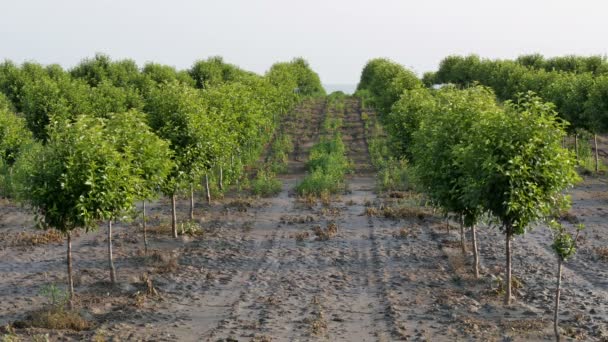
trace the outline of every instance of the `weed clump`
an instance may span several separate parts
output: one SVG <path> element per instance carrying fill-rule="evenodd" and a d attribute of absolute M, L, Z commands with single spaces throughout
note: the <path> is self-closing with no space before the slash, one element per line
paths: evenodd
<path fill-rule="evenodd" d="M 325 241 L 329 240 L 333 236 L 337 235 L 338 231 L 338 227 L 336 223 L 334 222 L 329 222 L 326 228 L 324 229 L 319 226 L 318 225 L 313 227 L 312 230 L 315 236 L 317 241 Z"/>
<path fill-rule="evenodd" d="M 93 324 L 82 317 L 80 313 L 67 307 L 69 301 L 69 297 L 66 291 L 59 288 L 54 284 L 50 284 L 41 289 L 40 294 L 47 298 L 47 302 L 44 307 L 29 314 L 25 320 L 14 322 L 13 326 L 17 328 L 39 328 L 57 330 L 69 330 L 80 331 L 92 329 Z"/>
<path fill-rule="evenodd" d="M 260 170 L 257 174 L 255 179 L 251 183 L 251 190 L 254 195 L 264 197 L 268 197 L 273 196 L 281 192 L 282 186 L 282 182 L 276 178 L 276 174 L 269 170 Z"/>
<path fill-rule="evenodd" d="M 608 247 L 599 247 L 594 249 L 599 258 L 600 259 L 604 261 L 608 262 Z"/>

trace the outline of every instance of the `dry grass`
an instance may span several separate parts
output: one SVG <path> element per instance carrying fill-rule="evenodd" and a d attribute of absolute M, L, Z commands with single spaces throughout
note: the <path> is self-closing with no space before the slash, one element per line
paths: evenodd
<path fill-rule="evenodd" d="M 417 235 L 405 227 L 402 227 L 398 232 L 394 232 L 393 235 L 394 238 L 402 239 L 406 239 L 410 237 L 416 237 Z"/>
<path fill-rule="evenodd" d="M 334 207 L 325 207 L 321 209 L 321 214 L 325 216 L 338 216 L 342 213 L 341 212 L 340 208 Z"/>
<path fill-rule="evenodd" d="M 422 207 L 400 206 L 382 206 L 380 207 L 367 207 L 364 212 L 366 216 L 375 217 L 383 217 L 391 219 L 416 219 L 423 220 L 432 215 L 427 209 Z"/>
<path fill-rule="evenodd" d="M 168 235 L 172 234 L 172 228 L 170 223 L 160 223 L 160 224 L 153 226 L 148 226 L 147 229 L 147 234 L 156 235 Z"/>
<path fill-rule="evenodd" d="M 286 215 L 280 217 L 280 222 L 283 223 L 289 224 L 314 222 L 315 220 L 314 216 L 308 215 Z"/>
<path fill-rule="evenodd" d="M 65 310 L 60 307 L 49 307 L 31 313 L 24 321 L 18 321 L 13 324 L 16 328 L 39 328 L 57 330 L 67 330 L 82 331 L 91 329 L 94 325 L 92 323 L 84 319 L 78 312 L 71 310 Z"/>
<path fill-rule="evenodd" d="M 317 241 L 327 241 L 338 233 L 338 227 L 336 223 L 334 222 L 329 222 L 326 228 L 324 229 L 319 226 L 318 225 L 312 228 L 312 230 L 315 236 Z"/>
<path fill-rule="evenodd" d="M 310 335 L 319 337 L 327 334 L 328 324 L 327 319 L 326 321 L 325 315 L 322 308 L 320 304 L 320 300 L 315 296 L 310 303 L 314 306 L 314 310 L 312 314 L 312 317 L 308 317 L 304 319 L 304 323 L 309 324 L 310 330 Z"/>
<path fill-rule="evenodd" d="M 161 298 L 160 294 L 154 286 L 152 279 L 146 272 L 140 278 L 141 282 L 145 285 L 145 290 L 141 291 L 137 291 L 133 296 L 134 300 L 134 305 L 139 308 L 141 308 L 146 304 L 147 299 L 152 298 Z"/>
<path fill-rule="evenodd" d="M 310 233 L 308 232 L 300 232 L 302 233 L 297 233 L 295 234 L 295 238 L 297 242 L 302 242 L 306 240 L 310 237 Z"/>
<path fill-rule="evenodd" d="M 595 252 L 601 261 L 602 260 L 608 262 L 608 247 L 599 247 L 594 249 L 595 251 Z"/>
<path fill-rule="evenodd" d="M 224 209 L 234 209 L 238 211 L 239 212 L 247 212 L 249 208 L 253 207 L 253 200 L 248 198 L 238 198 L 224 205 Z"/>
<path fill-rule="evenodd" d="M 14 237 L 10 240 L 9 245 L 13 247 L 34 246 L 45 245 L 53 243 L 62 243 L 66 237 L 61 233 L 62 232 L 52 229 L 37 233 L 25 232 L 20 232 Z"/>
<path fill-rule="evenodd" d="M 179 253 L 164 253 L 160 251 L 155 250 L 148 256 L 147 260 L 149 264 L 155 268 L 155 273 L 162 273 L 160 274 L 169 273 L 173 273 L 179 269 L 179 263 L 178 261 L 179 257 Z"/>
<path fill-rule="evenodd" d="M 431 216 L 427 209 L 420 207 L 399 206 L 397 207 L 385 207 L 382 212 L 383 216 L 387 218 L 394 219 L 410 219 L 415 218 L 421 220 L 425 219 L 425 218 Z"/>
<path fill-rule="evenodd" d="M 375 217 L 380 216 L 380 212 L 382 212 L 377 207 L 367 206 L 366 207 L 364 213 L 367 216 L 371 217 Z"/>

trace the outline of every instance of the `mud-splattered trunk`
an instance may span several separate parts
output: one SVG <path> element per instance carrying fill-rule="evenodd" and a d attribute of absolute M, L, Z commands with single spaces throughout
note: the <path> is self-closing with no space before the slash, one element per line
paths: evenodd
<path fill-rule="evenodd" d="M 221 191 L 223 191 L 223 167 L 220 166 L 219 171 L 219 179 L 218 184 L 220 192 Z"/>
<path fill-rule="evenodd" d="M 594 134 L 594 148 L 595 154 L 594 152 L 595 158 L 595 173 L 597 174 L 599 171 L 599 155 L 597 141 L 597 134 Z"/>
<path fill-rule="evenodd" d="M 172 215 L 171 221 L 172 227 L 173 238 L 178 238 L 177 224 L 176 209 L 176 195 L 174 192 L 171 197 Z"/>
<path fill-rule="evenodd" d="M 466 240 L 464 228 L 464 219 L 463 215 L 460 215 L 459 219 L 460 223 L 460 232 L 461 244 L 461 248 L 463 255 L 466 255 L 467 251 L 466 250 Z"/>
<path fill-rule="evenodd" d="M 108 220 L 108 231 L 107 235 L 108 245 L 108 258 L 110 274 L 111 283 L 114 284 L 116 283 L 116 271 L 113 259 L 113 254 L 112 233 L 112 220 Z"/>
<path fill-rule="evenodd" d="M 510 305 L 512 300 L 512 280 L 511 263 L 512 259 L 511 256 L 512 250 L 511 252 L 512 228 L 509 223 L 506 230 L 506 261 L 505 276 L 506 286 L 505 297 L 504 301 L 505 305 Z"/>
<path fill-rule="evenodd" d="M 206 195 L 207 203 L 210 204 L 211 202 L 211 196 L 210 192 L 209 179 L 208 174 L 205 174 L 205 183 Z"/>
<path fill-rule="evenodd" d="M 472 245 L 474 260 L 474 270 L 475 278 L 478 279 L 480 275 L 479 274 L 479 261 L 478 246 L 477 241 L 476 226 L 472 225 L 471 229 L 472 235 Z"/>
<path fill-rule="evenodd" d="M 562 267 L 562 262 L 561 258 L 558 257 L 558 265 L 557 280 L 557 284 L 555 296 L 554 321 L 554 332 L 556 340 L 558 342 L 560 341 L 559 326 L 558 316 L 560 300 L 561 289 Z"/>
<path fill-rule="evenodd" d="M 73 308 L 74 292 L 73 270 L 72 257 L 72 245 L 71 232 L 67 232 L 67 266 L 68 280 L 69 302 L 69 306 L 71 310 Z"/>
<path fill-rule="evenodd" d="M 142 213 L 143 225 L 143 231 L 144 249 L 144 255 L 147 255 L 148 251 L 147 229 L 146 214 L 146 203 L 145 199 L 142 203 L 142 207 L 143 209 Z"/>
<path fill-rule="evenodd" d="M 190 206 L 189 217 L 191 221 L 194 220 L 194 188 L 193 184 L 190 184 Z"/>
<path fill-rule="evenodd" d="M 575 155 L 577 162 L 579 158 L 578 141 L 578 136 L 576 133 L 574 136 L 575 141 L 574 139 L 575 145 Z"/>

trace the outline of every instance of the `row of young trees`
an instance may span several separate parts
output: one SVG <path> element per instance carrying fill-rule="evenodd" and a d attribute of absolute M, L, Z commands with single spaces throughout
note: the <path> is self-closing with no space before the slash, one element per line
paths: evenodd
<path fill-rule="evenodd" d="M 465 56 L 448 56 L 440 63 L 439 70 L 435 73 L 425 74 L 424 82 L 428 85 L 440 83 L 451 83 L 463 86 L 468 86 L 477 83 L 491 87 L 501 100 L 515 100 L 519 93 L 533 91 L 547 101 L 554 103 L 560 116 L 571 124 L 568 128 L 570 132 L 576 135 L 582 130 L 596 134 L 608 131 L 608 63 L 604 57 L 595 56 L 589 57 L 568 56 L 545 59 L 539 55 L 524 55 L 514 61 L 482 59 L 475 55 Z M 596 173 L 598 168 L 597 146 L 595 146 L 596 156 Z"/>
<path fill-rule="evenodd" d="M 7 61 L 0 65 L 0 195 L 22 201 L 34 210 L 40 227 L 56 229 L 66 234 L 69 291 L 73 297 L 71 250 L 72 230 L 79 228 L 97 230 L 100 220 L 108 223 L 108 252 L 111 281 L 117 280 L 112 255 L 112 223 L 135 209 L 135 201 L 144 201 L 144 242 L 147 250 L 145 202 L 162 193 L 172 198 L 172 233 L 177 238 L 176 194 L 189 190 L 191 197 L 190 216 L 192 220 L 194 204 L 193 188 L 204 177 L 209 195 L 209 173 L 219 173 L 219 188 L 238 179 L 244 167 L 255 161 L 270 138 L 279 119 L 303 98 L 324 93 L 319 78 L 302 59 L 273 65 L 265 75 L 261 76 L 226 63 L 218 57 L 196 62 L 190 70 L 180 71 L 168 66 L 150 63 L 140 69 L 132 60 L 113 61 L 104 55 L 98 55 L 67 71 L 56 65 L 45 66 L 29 62 L 19 66 Z"/>
<path fill-rule="evenodd" d="M 460 220 L 463 251 L 465 246 L 463 227 L 470 227 L 472 232 L 475 276 L 479 277 L 479 260 L 477 251 L 476 226 L 482 218 L 488 217 L 497 223 L 505 236 L 506 265 L 505 270 L 505 303 L 510 304 L 512 299 L 511 246 L 514 237 L 525 233 L 533 223 L 544 220 L 555 230 L 554 249 L 560 258 L 559 264 L 573 253 L 576 238 L 554 219 L 557 213 L 567 208 L 569 204 L 565 189 L 572 186 L 579 179 L 572 154 L 562 144 L 568 124 L 558 116 L 554 106 L 531 92 L 519 94 L 514 101 L 498 102 L 495 93 L 489 88 L 479 85 L 461 89 L 449 85 L 437 90 L 422 87 L 420 83 L 411 82 L 412 86 L 403 90 L 399 99 L 394 102 L 389 112 L 380 111 L 386 128 L 395 146 L 393 150 L 400 156 L 408 159 L 417 187 L 437 206 L 447 213 L 455 213 Z M 374 75 L 370 70 L 386 70 L 387 66 L 398 69 L 393 62 L 373 59 L 364 69 L 359 89 L 365 95 L 372 94 L 372 103 L 377 103 L 373 95 Z M 378 89 L 397 83 L 381 71 L 376 79 Z M 395 79 L 401 79 L 403 71 L 395 73 Z"/>

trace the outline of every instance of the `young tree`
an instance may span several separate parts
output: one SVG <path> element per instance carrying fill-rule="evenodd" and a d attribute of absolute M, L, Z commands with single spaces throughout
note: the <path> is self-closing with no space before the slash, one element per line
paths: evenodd
<path fill-rule="evenodd" d="M 117 149 L 128 164 L 132 175 L 130 179 L 132 183 L 130 189 L 134 190 L 134 197 L 142 201 L 143 211 L 142 215 L 144 244 L 144 253 L 147 254 L 148 247 L 146 217 L 146 201 L 151 199 L 158 194 L 167 176 L 174 166 L 172 158 L 172 152 L 167 141 L 161 139 L 147 126 L 145 114 L 134 109 L 128 112 L 111 114 L 107 122 L 107 131 Z"/>
<path fill-rule="evenodd" d="M 544 102 L 534 94 L 528 93 L 515 102 L 506 102 L 504 111 L 493 111 L 486 114 L 483 120 L 478 120 L 473 123 L 470 133 L 457 151 L 458 158 L 465 169 L 470 181 L 462 197 L 471 202 L 480 201 L 482 208 L 500 221 L 505 235 L 506 264 L 505 271 L 506 284 L 505 303 L 510 304 L 512 299 L 511 244 L 514 236 L 523 235 L 532 223 L 547 216 L 562 200 L 565 195 L 563 191 L 574 184 L 578 179 L 571 154 L 560 145 L 565 134 L 565 123 L 559 119 L 552 105 Z"/>
<path fill-rule="evenodd" d="M 185 186 L 193 183 L 196 178 L 203 174 L 205 170 L 210 170 L 212 153 L 218 149 L 218 142 L 214 139 L 217 133 L 217 129 L 208 115 L 206 107 L 199 91 L 181 83 L 175 82 L 170 82 L 153 89 L 147 102 L 146 109 L 149 124 L 160 137 L 169 141 L 175 166 L 169 174 L 163 187 L 163 191 L 166 195 L 171 196 L 172 206 L 172 226 L 173 236 L 177 239 L 177 220 L 175 204 L 177 192 Z"/>
<path fill-rule="evenodd" d="M 416 177 L 420 182 L 423 189 L 433 202 L 448 212 L 455 212 L 459 217 L 462 252 L 466 254 L 466 248 L 464 227 L 470 227 L 473 233 L 474 272 L 477 278 L 479 275 L 476 230 L 475 226 L 483 212 L 481 203 L 466 200 L 463 196 L 467 189 L 469 182 L 473 181 L 466 172 L 467 165 L 462 165 L 458 159 L 458 152 L 461 147 L 461 142 L 467 139 L 475 122 L 483 119 L 485 113 L 499 111 L 494 94 L 487 88 L 480 86 L 462 90 L 451 87 L 445 87 L 437 92 L 432 99 L 424 98 L 417 104 L 423 114 L 419 116 L 418 129 L 411 133 L 411 143 L 412 160 Z M 405 92 L 404 97 L 400 100 L 401 104 L 411 108 L 416 106 L 404 103 L 409 92 Z M 420 101 L 421 97 L 410 97 L 414 101 Z"/>
<path fill-rule="evenodd" d="M 124 167 L 122 157 L 108 138 L 101 120 L 83 116 L 76 119 L 74 123 L 64 122 L 53 123 L 49 128 L 47 143 L 43 146 L 37 145 L 22 155 L 16 163 L 19 167 L 21 189 L 20 198 L 32 207 L 35 213 L 40 228 L 54 228 L 64 233 L 67 238 L 67 253 L 68 287 L 71 300 L 74 296 L 72 269 L 72 232 L 79 227 L 88 231 L 97 229 L 99 220 L 106 219 L 111 216 L 114 208 L 118 207 L 122 208 L 128 204 L 128 199 L 124 199 L 118 188 L 126 183 L 124 180 L 129 178 L 128 169 Z"/>
<path fill-rule="evenodd" d="M 584 225 L 580 224 L 576 226 L 576 234 L 573 234 L 566 229 L 562 224 L 552 219 L 549 223 L 549 225 L 554 234 L 553 239 L 552 248 L 556 254 L 558 261 L 557 281 L 555 297 L 554 318 L 554 332 L 556 340 L 558 342 L 560 341 L 561 337 L 559 333 L 559 316 L 558 318 L 561 290 L 562 266 L 565 261 L 576 253 L 576 248 L 577 242 L 580 232 L 584 229 Z"/>

